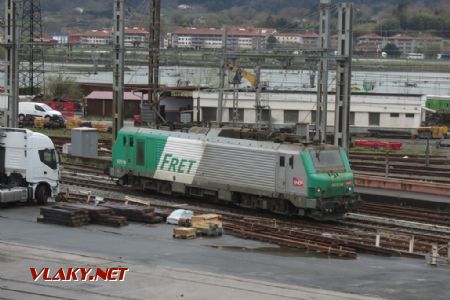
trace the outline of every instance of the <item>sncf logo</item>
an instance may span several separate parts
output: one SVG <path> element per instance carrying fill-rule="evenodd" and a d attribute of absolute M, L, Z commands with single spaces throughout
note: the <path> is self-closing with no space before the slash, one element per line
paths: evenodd
<path fill-rule="evenodd" d="M 297 177 L 293 177 L 293 185 L 297 187 L 303 187 L 304 185 L 304 180 L 302 179 Z"/>

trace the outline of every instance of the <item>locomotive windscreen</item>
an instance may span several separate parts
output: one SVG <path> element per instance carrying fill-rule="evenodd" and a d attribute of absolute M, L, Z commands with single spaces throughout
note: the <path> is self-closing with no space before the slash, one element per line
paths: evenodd
<path fill-rule="evenodd" d="M 345 167 L 344 163 L 340 154 L 340 149 L 324 149 L 322 150 L 319 149 L 315 150 L 309 150 L 317 172 L 340 171 L 345 172 Z"/>

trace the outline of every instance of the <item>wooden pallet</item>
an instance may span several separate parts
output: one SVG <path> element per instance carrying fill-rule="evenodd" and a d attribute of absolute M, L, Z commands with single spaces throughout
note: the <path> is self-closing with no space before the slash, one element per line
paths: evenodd
<path fill-rule="evenodd" d="M 188 239 L 192 239 L 196 238 L 196 230 L 195 228 L 191 228 L 179 227 L 173 229 L 173 238 Z"/>

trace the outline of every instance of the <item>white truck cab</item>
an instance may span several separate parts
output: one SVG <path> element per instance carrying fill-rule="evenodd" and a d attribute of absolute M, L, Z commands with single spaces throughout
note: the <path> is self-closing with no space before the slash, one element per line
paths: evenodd
<path fill-rule="evenodd" d="M 0 202 L 30 201 L 35 200 L 40 204 L 45 204 L 49 197 L 55 197 L 59 192 L 59 182 L 60 176 L 59 157 L 54 145 L 50 138 L 40 133 L 33 132 L 27 129 L 5 128 L 0 128 Z"/>

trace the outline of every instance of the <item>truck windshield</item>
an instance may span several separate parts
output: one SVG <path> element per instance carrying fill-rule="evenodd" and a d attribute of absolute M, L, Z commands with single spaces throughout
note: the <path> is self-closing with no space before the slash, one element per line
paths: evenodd
<path fill-rule="evenodd" d="M 39 150 L 39 156 L 42 163 L 43 163 L 52 169 L 57 169 L 57 164 L 56 151 L 53 149 L 47 149 L 43 150 Z"/>
<path fill-rule="evenodd" d="M 344 171 L 345 167 L 344 163 L 341 157 L 339 149 L 325 149 L 321 150 L 317 149 L 315 150 L 310 150 L 311 157 L 317 172 L 340 171 Z"/>

